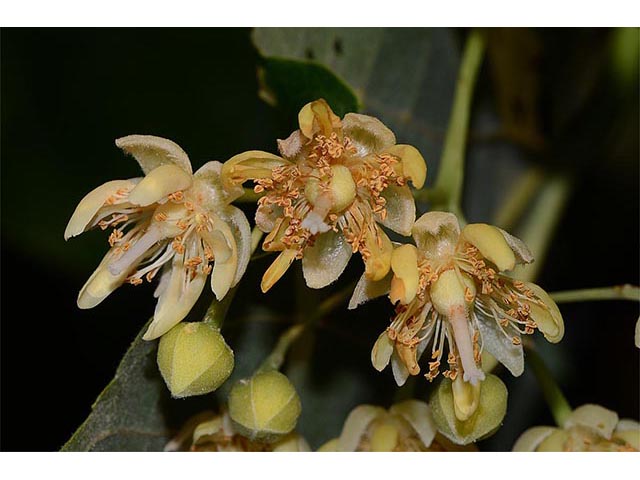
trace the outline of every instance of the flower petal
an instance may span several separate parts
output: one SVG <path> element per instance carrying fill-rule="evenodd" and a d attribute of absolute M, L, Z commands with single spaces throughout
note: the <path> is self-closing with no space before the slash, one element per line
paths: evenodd
<path fill-rule="evenodd" d="M 221 172 L 222 179 L 227 189 L 233 191 L 234 186 L 239 185 L 250 179 L 262 179 L 270 177 L 274 168 L 288 165 L 291 163 L 276 155 L 267 152 L 254 150 L 241 153 L 232 157 L 223 164 Z"/>
<path fill-rule="evenodd" d="M 396 139 L 394 133 L 379 120 L 371 116 L 354 113 L 348 113 L 342 121 L 344 134 L 349 137 L 357 150 L 356 155 L 362 157 L 371 154 L 380 153 L 388 149 L 396 143 Z"/>
<path fill-rule="evenodd" d="M 403 386 L 410 374 L 397 350 L 394 350 L 391 359 L 392 372 L 397 385 Z M 428 337 L 418 344 L 416 351 L 416 361 L 419 362 L 419 361 L 429 342 L 428 343 Z"/>
<path fill-rule="evenodd" d="M 388 365 L 394 350 L 394 342 L 389 337 L 386 330 L 380 334 L 373 347 L 371 353 L 371 361 L 374 368 L 380 372 L 385 369 L 387 365 Z"/>
<path fill-rule="evenodd" d="M 228 224 L 218 218 L 213 223 L 214 231 L 209 235 L 204 236 L 212 248 L 215 259 L 213 269 L 211 275 L 211 288 L 219 301 L 223 299 L 231 287 L 235 279 L 238 265 L 238 251 L 236 241 Z M 216 232 L 221 235 L 224 241 L 223 245 L 218 245 L 212 234 Z"/>
<path fill-rule="evenodd" d="M 309 139 L 313 138 L 316 134 L 320 133 L 328 137 L 335 131 L 339 130 L 341 126 L 340 119 L 332 110 L 328 104 L 324 99 L 318 99 L 303 106 L 298 115 L 298 119 L 301 132 Z"/>
<path fill-rule="evenodd" d="M 275 442 L 272 446 L 274 452 L 311 452 L 310 448 L 306 440 L 300 435 L 294 432 L 287 435 L 283 438 Z"/>
<path fill-rule="evenodd" d="M 228 204 L 243 195 L 244 191 L 240 185 L 233 185 L 228 183 L 224 183 L 221 176 L 222 172 L 223 164 L 217 161 L 211 161 L 206 163 L 194 173 L 194 180 L 198 180 L 198 191 L 204 195 L 203 202 L 208 208 L 212 209 L 217 207 L 222 204 Z"/>
<path fill-rule="evenodd" d="M 145 340 L 153 340 L 163 335 L 186 317 L 198 299 L 204 287 L 207 276 L 201 272 L 197 273 L 193 279 L 184 264 L 184 256 L 175 256 L 173 262 L 168 285 L 159 297 L 154 314 L 153 320 L 143 338 Z"/>
<path fill-rule="evenodd" d="M 471 244 L 477 248 L 484 257 L 496 265 L 499 271 L 506 271 L 511 270 L 515 267 L 516 261 L 515 255 L 507 241 L 499 229 L 491 225 L 479 223 L 477 224 L 469 224 L 464 227 L 461 235 Z"/>
<path fill-rule="evenodd" d="M 298 251 L 294 249 L 285 249 L 278 256 L 263 275 L 261 283 L 261 289 L 263 293 L 266 293 L 282 276 L 286 272 L 297 255 Z"/>
<path fill-rule="evenodd" d="M 513 447 L 513 452 L 534 452 L 540 444 L 543 441 L 557 429 L 553 427 L 545 426 L 537 426 L 527 430 L 518 438 Z"/>
<path fill-rule="evenodd" d="M 418 435 L 422 442 L 427 447 L 431 444 L 437 432 L 437 428 L 432 416 L 429 406 L 424 402 L 416 400 L 408 400 L 394 405 L 390 408 L 390 414 L 399 415 L 409 423 Z"/>
<path fill-rule="evenodd" d="M 460 232 L 459 222 L 455 215 L 447 212 L 432 211 L 424 214 L 416 221 L 412 229 L 412 235 L 419 249 L 429 258 L 453 254 Z"/>
<path fill-rule="evenodd" d="M 117 288 L 123 284 L 130 270 L 123 271 L 115 275 L 110 272 L 108 266 L 112 259 L 110 254 L 108 253 L 97 268 L 92 274 L 80 291 L 77 300 L 77 306 L 81 309 L 89 309 L 94 307 L 100 303 Z"/>
<path fill-rule="evenodd" d="M 188 174 L 192 174 L 192 169 L 190 161 L 187 155 L 181 147 L 175 143 L 167 139 L 161 137 L 146 135 L 130 135 L 117 139 L 115 142 L 117 146 L 136 159 L 145 174 L 150 172 L 160 166 L 169 164 L 176 165 Z"/>
<path fill-rule="evenodd" d="M 414 299 L 417 293 L 419 284 L 418 255 L 416 247 L 410 244 L 406 244 L 394 249 L 391 260 L 391 265 L 394 275 L 391 286 L 390 301 L 395 304 L 398 300 L 403 304 L 408 304 Z"/>
<path fill-rule="evenodd" d="M 300 130 L 295 130 L 286 140 L 278 139 L 277 142 L 279 153 L 286 159 L 290 161 L 298 161 L 303 160 L 303 149 L 308 140 L 302 133 Z"/>
<path fill-rule="evenodd" d="M 401 159 L 398 165 L 399 174 L 408 179 L 410 179 L 414 187 L 418 189 L 422 188 L 425 182 L 427 173 L 427 166 L 425 160 L 417 149 L 410 145 L 398 144 L 391 147 L 384 152 L 391 154 Z"/>
<path fill-rule="evenodd" d="M 409 187 L 403 186 L 390 185 L 381 194 L 386 201 L 385 207 L 386 213 L 384 219 L 380 219 L 381 224 L 402 235 L 407 236 L 411 235 L 413 224 L 414 226 L 416 211 L 415 202 Z"/>
<path fill-rule="evenodd" d="M 542 288 L 535 284 L 531 283 L 525 283 L 525 286 L 532 291 L 535 295 L 544 305 L 544 307 L 532 302 L 528 302 L 530 306 L 530 315 L 536 324 L 538 328 L 544 335 L 547 340 L 552 343 L 557 343 L 564 337 L 564 324 L 562 316 L 556 304 L 546 292 Z"/>
<path fill-rule="evenodd" d="M 386 411 L 383 408 L 371 405 L 360 405 L 353 409 L 348 416 L 344 424 L 339 440 L 339 451 L 348 452 L 352 452 L 356 451 L 361 440 L 371 422 L 377 418 L 386 415 Z"/>
<path fill-rule="evenodd" d="M 488 317 L 476 310 L 479 321 L 477 323 L 481 337 L 483 349 L 487 351 L 491 354 L 511 372 L 511 374 L 517 377 L 523 373 L 524 369 L 524 358 L 522 345 L 514 345 L 512 341 L 512 337 L 504 334 L 501 330 L 497 322 L 494 318 Z"/>
<path fill-rule="evenodd" d="M 576 426 L 580 426 L 590 428 L 606 439 L 611 439 L 611 436 L 618 422 L 619 418 L 616 413 L 601 406 L 593 404 L 586 404 L 575 409 L 567 419 L 564 424 L 563 428 L 567 429 Z"/>
<path fill-rule="evenodd" d="M 351 310 L 356 308 L 360 305 L 370 300 L 389 293 L 390 288 L 393 275 L 390 271 L 382 280 L 376 281 L 370 280 L 363 274 L 356 285 L 353 293 L 349 302 L 348 309 Z"/>
<path fill-rule="evenodd" d="M 162 165 L 149 172 L 136 186 L 130 193 L 128 198 L 131 203 L 141 206 L 147 206 L 160 200 L 170 194 L 179 191 L 184 190 L 190 187 L 192 183 L 192 175 L 186 172 L 178 166 L 171 164 Z"/>
<path fill-rule="evenodd" d="M 238 208 L 233 206 L 228 206 L 224 213 L 225 218 L 228 222 L 236 242 L 237 252 L 237 265 L 235 277 L 231 285 L 232 287 L 236 285 L 243 276 L 249 263 L 252 249 L 251 245 L 252 239 L 251 227 L 243 211 Z"/>
<path fill-rule="evenodd" d="M 383 279 L 390 270 L 391 264 L 391 257 L 393 250 L 393 246 L 390 240 L 384 231 L 378 228 L 378 237 L 374 236 L 368 230 L 364 239 L 366 246 L 371 254 L 364 260 L 365 264 L 365 274 L 370 280 L 377 281 Z"/>
<path fill-rule="evenodd" d="M 350 244 L 345 240 L 344 235 L 331 230 L 317 236 L 314 245 L 305 249 L 302 261 L 303 272 L 306 283 L 310 288 L 319 289 L 324 287 L 334 282 L 342 274 L 348 263 L 352 255 L 352 250 Z"/>
<path fill-rule="evenodd" d="M 116 180 L 107 182 L 93 190 L 89 193 L 80 201 L 67 225 L 64 235 L 65 240 L 83 233 L 91 221 L 104 205 L 108 198 L 115 194 L 120 190 L 131 191 L 140 180 L 136 178 L 128 180 Z"/>
<path fill-rule="evenodd" d="M 614 433 L 614 438 L 619 438 L 623 440 L 636 450 L 640 450 L 640 424 L 636 421 L 629 419 L 621 419 L 618 424 Z"/>

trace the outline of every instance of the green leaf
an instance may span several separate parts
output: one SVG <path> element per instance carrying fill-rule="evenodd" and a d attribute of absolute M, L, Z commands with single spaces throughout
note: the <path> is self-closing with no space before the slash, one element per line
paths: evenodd
<path fill-rule="evenodd" d="M 262 66 L 259 77 L 261 85 L 260 96 L 268 102 L 277 105 L 288 118 L 295 119 L 300 108 L 309 102 L 322 97 L 329 102 L 336 114 L 343 116 L 349 112 L 355 112 L 359 110 L 358 98 L 348 85 L 330 70 L 323 65 L 313 62 L 270 57 L 263 60 Z"/>
<path fill-rule="evenodd" d="M 157 342 L 142 341 L 142 336 L 148 327 L 148 323 L 142 329 L 126 353 L 117 370 L 114 378 L 103 391 L 92 406 L 92 412 L 68 442 L 62 447 L 62 451 L 161 451 L 170 438 L 170 432 L 161 411 L 164 403 L 171 398 L 157 368 L 156 362 Z"/>

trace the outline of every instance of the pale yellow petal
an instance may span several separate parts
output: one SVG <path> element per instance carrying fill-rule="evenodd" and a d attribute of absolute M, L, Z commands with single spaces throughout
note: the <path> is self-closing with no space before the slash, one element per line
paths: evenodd
<path fill-rule="evenodd" d="M 263 293 L 266 293 L 285 273 L 297 255 L 297 250 L 287 249 L 280 253 L 264 274 L 261 283 L 261 289 Z"/>
<path fill-rule="evenodd" d="M 248 180 L 262 179 L 271 177 L 274 168 L 290 165 L 290 162 L 276 155 L 267 152 L 255 150 L 244 152 L 234 156 L 224 163 L 222 167 L 221 174 L 222 180 L 228 189 L 233 189 L 234 185 L 239 185 Z"/>
<path fill-rule="evenodd" d="M 479 224 L 468 224 L 462 231 L 462 235 L 465 239 L 479 250 L 483 257 L 487 259 L 497 266 L 499 271 L 505 271 L 512 270 L 515 266 L 516 262 L 516 258 L 514 253 L 507 241 L 499 229 L 491 225 L 478 223 Z"/>
<path fill-rule="evenodd" d="M 391 259 L 391 265 L 394 275 L 391 286 L 390 297 L 392 303 L 400 302 L 404 304 L 410 303 L 415 297 L 417 293 L 419 281 L 418 258 L 418 253 L 416 247 L 410 244 L 406 244 L 394 249 Z"/>
<path fill-rule="evenodd" d="M 334 113 L 324 99 L 320 99 L 309 103 L 302 107 L 298 115 L 298 119 L 301 132 L 309 139 L 313 138 L 316 134 L 320 133 L 328 137 L 335 131 L 339 130 L 341 126 L 340 119 Z"/>
<path fill-rule="evenodd" d="M 336 452 L 340 451 L 339 448 L 339 438 L 335 438 L 328 441 L 322 445 L 318 448 L 317 452 Z"/>
<path fill-rule="evenodd" d="M 108 254 L 96 269 L 82 288 L 77 299 L 77 304 L 80 309 L 89 309 L 94 307 L 100 303 L 111 293 L 117 288 L 124 283 L 129 271 L 123 271 L 114 276 L 109 270 L 108 266 L 111 259 Z"/>
<path fill-rule="evenodd" d="M 398 165 L 399 173 L 404 177 L 411 180 L 414 187 L 418 189 L 422 188 L 426 180 L 427 172 L 427 166 L 425 160 L 417 149 L 410 145 L 399 144 L 391 147 L 383 153 L 389 153 L 401 159 Z"/>
<path fill-rule="evenodd" d="M 215 259 L 213 269 L 211 275 L 211 287 L 218 300 L 222 300 L 229 290 L 234 282 L 238 265 L 238 251 L 236 241 L 230 228 L 224 221 L 218 220 L 213 224 L 214 232 L 221 236 L 224 241 L 212 246 Z"/>
<path fill-rule="evenodd" d="M 175 192 L 184 190 L 190 187 L 192 183 L 192 175 L 186 172 L 178 166 L 171 164 L 167 164 L 158 167 L 147 174 L 136 186 L 129 194 L 129 201 L 135 205 L 146 206 L 156 202 L 162 199 L 168 195 Z"/>
<path fill-rule="evenodd" d="M 154 314 L 153 320 L 143 338 L 145 340 L 152 340 L 161 336 L 167 332 L 186 317 L 200 296 L 206 281 L 206 276 L 202 273 L 198 272 L 193 279 L 190 279 L 190 274 L 184 265 L 182 258 L 176 256 L 173 261 L 169 282 L 166 288 L 159 297 Z"/>
<path fill-rule="evenodd" d="M 516 263 L 521 264 L 526 264 L 530 263 L 534 261 L 534 257 L 532 253 L 526 244 L 521 240 L 505 231 L 501 229 L 496 227 L 504 237 L 507 243 L 515 255 L 516 259 Z"/>
<path fill-rule="evenodd" d="M 564 324 L 562 315 L 557 305 L 543 289 L 537 285 L 532 283 L 525 283 L 526 287 L 533 292 L 536 297 L 545 305 L 541 306 L 533 302 L 528 302 L 530 306 L 530 315 L 536 324 L 538 328 L 549 342 L 554 343 L 558 343 L 564 337 Z"/>
<path fill-rule="evenodd" d="M 452 383 L 452 387 L 454 410 L 455 415 L 458 420 L 463 422 L 469 419 L 476 411 L 479 405 L 482 383 L 480 382 L 475 385 L 472 384 L 463 380 L 461 375 L 458 375 Z"/>
<path fill-rule="evenodd" d="M 348 309 L 351 310 L 356 308 L 360 305 L 372 299 L 385 295 L 390 292 L 390 287 L 393 275 L 390 271 L 382 280 L 376 281 L 371 281 L 363 274 L 356 285 L 349 302 Z"/>
<path fill-rule="evenodd" d="M 339 450 L 345 452 L 352 452 L 356 451 L 359 444 L 370 423 L 378 417 L 387 415 L 386 411 L 380 407 L 369 405 L 360 405 L 353 409 L 348 416 L 344 424 L 339 440 Z"/>
<path fill-rule="evenodd" d="M 531 427 L 518 438 L 513 447 L 513 452 L 534 452 L 543 441 L 557 429 L 553 427 L 543 426 Z"/>
<path fill-rule="evenodd" d="M 393 246 L 389 238 L 382 230 L 378 230 L 378 235 L 377 239 L 374 235 L 368 234 L 365 237 L 365 243 L 370 252 L 370 256 L 364 260 L 365 264 L 365 274 L 367 278 L 373 281 L 377 281 L 383 279 L 389 271 L 391 266 L 391 257 L 393 250 Z"/>
<path fill-rule="evenodd" d="M 408 422 L 417 434 L 422 442 L 426 447 L 430 446 L 437 432 L 437 428 L 429 407 L 425 402 L 411 399 L 393 405 L 390 409 L 390 414 L 398 415 Z"/>
<path fill-rule="evenodd" d="M 90 222 L 104 205 L 108 198 L 120 191 L 129 191 L 134 188 L 139 179 L 133 179 L 129 180 L 116 180 L 107 182 L 93 190 L 89 193 L 80 201 L 67 225 L 64 235 L 64 239 L 67 240 L 85 231 Z"/>
<path fill-rule="evenodd" d="M 230 287 L 235 286 L 243 276 L 249 263 L 252 249 L 252 231 L 249 223 L 243 211 L 234 206 L 230 206 L 225 209 L 224 218 L 227 222 L 233 234 L 235 240 L 237 253 L 237 264 L 235 277 Z"/>
<path fill-rule="evenodd" d="M 372 364 L 377 371 L 383 371 L 389 363 L 392 354 L 394 350 L 394 342 L 389 337 L 385 330 L 377 339 L 371 351 L 371 360 Z"/>
<path fill-rule="evenodd" d="M 606 439 L 611 439 L 611 436 L 618 423 L 619 417 L 615 412 L 598 405 L 592 404 L 585 404 L 575 409 L 567 419 L 563 427 L 566 429 L 576 426 L 580 426 L 590 428 Z"/>
<path fill-rule="evenodd" d="M 170 140 L 159 137 L 147 135 L 130 135 L 125 137 L 120 138 L 115 141 L 116 145 L 127 153 L 131 155 L 137 160 L 146 175 L 150 172 L 160 166 L 170 164 L 175 165 L 188 174 L 192 174 L 192 169 L 190 161 L 187 155 L 180 146 Z"/>
<path fill-rule="evenodd" d="M 206 163 L 194 173 L 194 180 L 198 181 L 199 191 L 203 197 L 202 202 L 208 209 L 216 208 L 220 205 L 230 203 L 244 194 L 244 190 L 241 185 L 237 185 L 222 181 L 222 172 L 223 164 L 217 161 L 211 161 Z"/>

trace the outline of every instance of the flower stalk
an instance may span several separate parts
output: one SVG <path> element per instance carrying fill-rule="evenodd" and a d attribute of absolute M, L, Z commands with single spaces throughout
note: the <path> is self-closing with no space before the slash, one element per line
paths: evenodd
<path fill-rule="evenodd" d="M 527 358 L 539 384 L 543 392 L 544 397 L 551 411 L 553 417 L 556 423 L 559 427 L 563 427 L 572 410 L 566 398 L 539 354 L 534 348 L 527 348 Z"/>
<path fill-rule="evenodd" d="M 598 288 L 570 290 L 557 292 L 550 294 L 551 298 L 558 303 L 567 303 L 587 301 L 620 300 L 626 300 L 640 302 L 640 287 L 628 284 Z"/>

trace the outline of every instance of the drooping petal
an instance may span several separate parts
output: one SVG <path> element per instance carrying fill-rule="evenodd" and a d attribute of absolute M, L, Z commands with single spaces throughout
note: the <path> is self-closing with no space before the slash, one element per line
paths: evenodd
<path fill-rule="evenodd" d="M 427 173 L 427 166 L 425 160 L 417 149 L 410 145 L 398 144 L 391 147 L 384 152 L 400 158 L 400 161 L 397 165 L 397 170 L 399 174 L 408 179 L 410 179 L 414 187 L 418 189 L 422 188 L 425 182 Z"/>
<path fill-rule="evenodd" d="M 213 269 L 211 275 L 211 288 L 219 301 L 223 299 L 231 287 L 235 279 L 238 266 L 238 251 L 235 238 L 228 224 L 219 218 L 215 218 L 213 224 L 214 231 L 202 238 L 207 238 L 215 257 Z M 222 236 L 223 242 L 215 242 L 214 233 Z"/>
<path fill-rule="evenodd" d="M 158 201 L 170 194 L 175 192 L 184 190 L 190 187 L 192 183 L 192 175 L 186 172 L 181 168 L 172 164 L 166 164 L 158 167 L 148 173 L 136 186 L 129 194 L 129 201 L 135 205 L 146 206 Z"/>
<path fill-rule="evenodd" d="M 168 285 L 159 297 L 154 314 L 153 320 L 143 338 L 145 340 L 152 340 L 161 336 L 185 318 L 200 296 L 206 281 L 206 275 L 198 271 L 193 278 L 184 264 L 184 256 L 175 256 L 173 261 Z"/>
<path fill-rule="evenodd" d="M 111 260 L 111 255 L 107 254 L 100 264 L 87 281 L 80 291 L 77 300 L 77 306 L 81 309 L 89 309 L 94 307 L 100 303 L 117 288 L 123 284 L 129 272 L 128 270 L 123 271 L 115 275 L 110 272 L 108 267 Z"/>
<path fill-rule="evenodd" d="M 224 212 L 224 216 L 228 223 L 236 242 L 237 252 L 237 263 L 236 274 L 231 286 L 235 286 L 243 276 L 249 263 L 252 249 L 251 245 L 252 239 L 251 227 L 243 211 L 238 208 L 230 205 Z"/>
<path fill-rule="evenodd" d="M 356 156 L 364 157 L 370 154 L 380 153 L 388 149 L 396 143 L 396 139 L 394 133 L 379 120 L 371 116 L 353 113 L 348 113 L 343 120 L 343 128 L 344 134 L 350 138 L 357 151 Z"/>
<path fill-rule="evenodd" d="M 355 287 L 348 306 L 349 310 L 355 309 L 360 305 L 370 300 L 389 293 L 393 274 L 390 271 L 382 280 L 376 281 L 369 280 L 365 274 L 362 275 Z"/>
<path fill-rule="evenodd" d="M 266 293 L 284 274 L 288 269 L 298 253 L 297 250 L 291 249 L 285 249 L 278 256 L 263 275 L 261 283 L 261 289 L 263 293 Z"/>
<path fill-rule="evenodd" d="M 290 161 L 297 162 L 304 159 L 303 154 L 305 144 L 309 141 L 302 133 L 300 130 L 296 130 L 286 139 L 277 139 L 278 150 L 284 158 Z"/>
<path fill-rule="evenodd" d="M 515 267 L 516 261 L 516 257 L 513 250 L 507 242 L 506 238 L 499 229 L 491 225 L 479 223 L 477 224 L 468 224 L 462 231 L 463 238 L 478 249 L 482 256 L 490 261 L 497 266 L 499 271 L 506 271 L 511 270 Z"/>
<path fill-rule="evenodd" d="M 223 164 L 221 172 L 222 180 L 228 189 L 233 191 L 234 186 L 239 185 L 249 180 L 269 178 L 274 168 L 290 165 L 290 162 L 276 155 L 267 152 L 254 150 L 241 153 L 234 156 Z"/>
<path fill-rule="evenodd" d="M 400 386 L 404 385 L 410 373 L 406 367 L 404 362 L 396 350 L 394 350 L 391 359 L 392 372 L 397 385 Z M 427 346 L 429 342 L 427 338 L 426 338 L 418 344 L 416 351 L 416 361 L 419 361 Z"/>
<path fill-rule="evenodd" d="M 386 415 L 386 411 L 383 408 L 371 405 L 360 405 L 351 411 L 344 424 L 339 440 L 339 451 L 348 452 L 355 452 L 363 436 L 371 422 L 377 418 Z"/>
<path fill-rule="evenodd" d="M 513 447 L 513 452 L 534 452 L 540 444 L 556 430 L 556 428 L 547 426 L 537 426 L 527 430 L 518 438 Z"/>
<path fill-rule="evenodd" d="M 348 262 L 352 255 L 352 250 L 350 244 L 345 240 L 344 235 L 331 230 L 317 236 L 313 246 L 305 249 L 304 255 L 302 261 L 302 265 L 304 277 L 307 284 L 310 288 L 318 289 L 323 288 L 337 280 L 347 266 Z"/>
<path fill-rule="evenodd" d="M 386 330 L 380 334 L 373 347 L 371 353 L 371 361 L 374 368 L 380 372 L 385 369 L 387 365 L 388 365 L 394 350 L 394 342 L 389 337 Z"/>
<path fill-rule="evenodd" d="M 418 435 L 422 442 L 427 447 L 431 444 L 437 432 L 437 428 L 432 416 L 429 406 L 424 402 L 416 400 L 408 400 L 394 405 L 389 409 L 391 414 L 399 415 L 409 423 Z"/>
<path fill-rule="evenodd" d="M 83 233 L 92 220 L 103 206 L 108 199 L 120 191 L 124 191 L 129 192 L 141 180 L 136 178 L 128 180 L 116 180 L 107 182 L 88 193 L 80 202 L 76 208 L 65 230 L 64 237 L 65 240 Z"/>
<path fill-rule="evenodd" d="M 593 404 L 585 404 L 575 409 L 568 417 L 563 427 L 566 429 L 576 426 L 582 426 L 593 430 L 606 439 L 611 439 L 611 436 L 618 422 L 619 418 L 616 413 L 601 406 Z"/>
<path fill-rule="evenodd" d="M 380 219 L 381 224 L 402 235 L 407 236 L 411 235 L 412 230 L 415 220 L 416 211 L 414 198 L 409 188 L 405 185 L 403 186 L 389 185 L 381 194 L 386 201 L 385 207 L 386 213 L 384 219 Z"/>
<path fill-rule="evenodd" d="M 501 330 L 495 318 L 487 317 L 479 311 L 475 312 L 479 319 L 477 323 L 481 337 L 483 349 L 487 351 L 492 355 L 510 371 L 512 375 L 518 377 L 524 372 L 524 357 L 522 345 L 513 345 L 512 336 L 505 335 Z"/>
<path fill-rule="evenodd" d="M 164 165 L 172 164 L 177 166 L 187 173 L 192 175 L 192 169 L 190 161 L 187 155 L 180 146 L 170 140 L 159 137 L 147 135 L 131 135 L 120 138 L 115 141 L 116 145 L 127 153 L 133 156 L 138 162 L 144 173 L 147 174 L 158 167 Z"/>
<path fill-rule="evenodd" d="M 267 233 L 271 232 L 275 228 L 277 220 L 283 216 L 282 207 L 275 205 L 266 205 L 259 205 L 256 211 L 255 220 L 256 225 L 262 232 Z"/>
<path fill-rule="evenodd" d="M 223 204 L 228 204 L 243 195 L 244 191 L 241 185 L 235 185 L 223 182 L 221 175 L 222 173 L 223 164 L 217 161 L 211 161 L 206 163 L 194 173 L 194 180 L 198 181 L 198 194 L 201 196 L 200 201 L 207 209 L 214 209 Z"/>
<path fill-rule="evenodd" d="M 521 240 L 505 231 L 501 229 L 496 227 L 500 232 L 515 255 L 516 259 L 516 263 L 521 264 L 528 264 L 534 261 L 534 257 L 527 245 Z"/>
<path fill-rule="evenodd" d="M 525 283 L 526 287 L 533 292 L 536 297 L 545 305 L 541 306 L 533 302 L 528 302 L 530 309 L 530 316 L 536 324 L 538 328 L 544 335 L 547 340 L 552 343 L 557 343 L 564 337 L 564 324 L 562 316 L 556 304 L 546 292 L 542 288 L 535 284 L 531 283 Z"/>
<path fill-rule="evenodd" d="M 453 213 L 433 211 L 424 214 L 416 221 L 412 229 L 412 235 L 419 250 L 424 253 L 427 258 L 433 258 L 442 257 L 453 253 L 460 233 L 460 228 L 457 218 Z"/>
<path fill-rule="evenodd" d="M 377 281 L 383 279 L 390 270 L 391 264 L 391 257 L 393 250 L 393 246 L 390 240 L 384 231 L 378 228 L 378 236 L 371 234 L 369 230 L 365 235 L 365 244 L 371 254 L 364 259 L 365 265 L 365 274 L 370 280 Z"/>
<path fill-rule="evenodd" d="M 419 284 L 418 255 L 416 247 L 410 244 L 406 244 L 394 249 L 392 254 L 391 265 L 394 275 L 391 285 L 390 299 L 393 304 L 399 301 L 403 304 L 408 304 L 414 299 L 417 293 Z"/>

